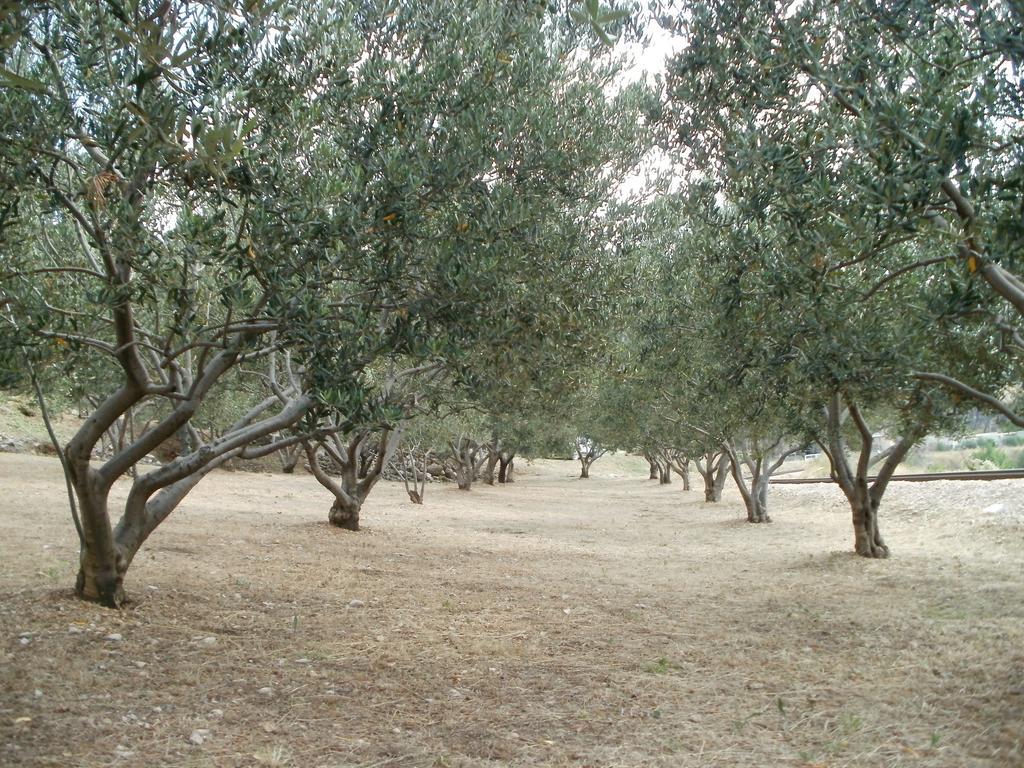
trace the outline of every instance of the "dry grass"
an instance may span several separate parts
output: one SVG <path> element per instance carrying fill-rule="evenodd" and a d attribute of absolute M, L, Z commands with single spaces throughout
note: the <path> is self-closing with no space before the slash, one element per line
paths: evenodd
<path fill-rule="evenodd" d="M 851 556 L 847 515 L 835 490 L 824 486 L 779 487 L 773 491 L 773 526 L 748 526 L 733 495 L 720 505 L 704 505 L 701 494 L 645 481 L 645 464 L 611 456 L 595 464 L 591 481 L 577 481 L 575 465 L 553 461 L 522 469 L 514 487 L 428 488 L 426 506 L 409 505 L 400 486 L 381 483 L 363 512 L 367 530 L 354 535 L 325 525 L 328 500 L 309 477 L 220 473 L 207 479 L 147 544 L 129 574 L 130 609 L 116 613 L 78 602 L 69 593 L 76 553 L 56 462 L 38 456 L 0 456 L 0 562 L 0 764 L 46 766 L 1007 766 L 1024 764 L 1024 517 L 1014 482 L 894 486 L 884 508 L 884 530 L 896 556 L 888 562 L 867 562 Z M 188 741 L 200 729 L 210 732 L 201 746 Z"/>

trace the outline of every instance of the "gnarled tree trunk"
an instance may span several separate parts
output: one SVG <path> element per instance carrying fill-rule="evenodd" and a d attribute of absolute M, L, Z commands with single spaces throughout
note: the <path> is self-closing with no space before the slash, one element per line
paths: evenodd
<path fill-rule="evenodd" d="M 723 442 L 723 447 L 728 455 L 733 478 L 744 502 L 747 513 L 747 521 L 751 523 L 771 523 L 767 504 L 769 483 L 772 475 L 784 462 L 786 458 L 800 448 L 794 447 L 780 452 L 779 446 L 782 442 L 781 438 L 766 447 L 757 439 L 750 440 L 742 451 L 738 449 L 729 441 Z M 750 472 L 750 483 L 749 488 L 743 475 L 744 466 Z"/>
<path fill-rule="evenodd" d="M 661 470 L 659 462 L 648 452 L 644 451 L 643 455 L 649 464 L 649 480 L 659 480 L 661 475 Z"/>
<path fill-rule="evenodd" d="M 887 558 L 891 553 L 881 536 L 878 521 L 878 511 L 880 502 L 888 483 L 896 469 L 916 442 L 926 433 L 926 425 L 917 425 L 899 438 L 895 444 L 877 456 L 872 456 L 874 438 L 861 412 L 852 398 L 834 392 L 826 409 L 826 439 L 818 443 L 829 458 L 832 478 L 841 488 L 851 507 L 855 552 L 861 556 L 871 558 Z M 850 466 L 841 429 L 845 414 L 849 414 L 856 426 L 861 444 L 856 469 Z M 868 471 L 883 455 L 885 460 L 875 477 L 869 477 Z"/>
<path fill-rule="evenodd" d="M 690 475 L 690 458 L 685 456 L 683 457 L 677 457 L 673 464 L 673 466 L 682 479 L 683 483 L 683 490 L 687 491 L 691 490 Z"/>
<path fill-rule="evenodd" d="M 76 592 L 81 598 L 118 608 L 125 600 L 123 581 L 131 562 L 146 539 L 174 510 L 185 496 L 209 473 L 233 458 L 259 458 L 278 450 L 280 443 L 251 447 L 254 441 L 294 424 L 312 405 L 312 400 L 302 395 L 287 401 L 276 415 L 259 420 L 266 411 L 283 402 L 278 397 L 270 398 L 252 409 L 214 441 L 201 444 L 192 452 L 180 456 L 158 468 L 134 478 L 124 505 L 124 512 L 116 526 L 112 525 L 108 508 L 110 491 L 115 480 L 128 472 L 129 468 L 185 424 L 193 411 L 185 403 L 99 467 L 90 465 L 91 452 L 103 431 L 104 419 L 100 417 L 106 409 L 117 410 L 119 393 L 114 394 L 99 407 L 62 452 L 68 480 L 74 492 L 80 517 L 80 566 L 76 581 Z"/>
<path fill-rule="evenodd" d="M 483 445 L 486 452 L 486 458 L 481 476 L 484 483 L 494 486 L 496 468 L 500 460 L 501 454 L 500 440 L 493 440 Z"/>
<path fill-rule="evenodd" d="M 727 453 L 724 448 L 706 452 L 703 457 L 695 459 L 695 464 L 699 473 L 704 481 L 705 495 L 705 501 L 709 503 L 716 503 L 720 501 L 724 487 L 725 481 L 729 473 L 730 461 Z"/>
<path fill-rule="evenodd" d="M 381 430 L 378 435 L 372 462 L 367 465 L 362 459 L 369 451 L 368 443 L 373 433 L 357 432 L 351 434 L 346 444 L 336 435 L 330 435 L 328 440 L 317 443 L 305 442 L 304 446 L 311 470 L 318 482 L 333 494 L 334 500 L 328 514 L 328 521 L 334 526 L 353 531 L 359 531 L 361 507 L 397 448 L 401 438 L 402 427 Z M 319 453 L 322 449 L 339 471 L 336 478 L 327 473 L 320 464 Z"/>
<path fill-rule="evenodd" d="M 282 472 L 286 474 L 293 474 L 298 463 L 299 458 L 301 454 L 301 447 L 298 445 L 292 445 L 278 451 L 278 455 L 281 463 Z"/>
<path fill-rule="evenodd" d="M 581 437 L 576 439 L 576 453 L 581 465 L 581 471 L 580 478 L 585 479 L 589 478 L 590 465 L 606 453 L 606 449 L 599 446 L 596 442 L 584 437 Z"/>
<path fill-rule="evenodd" d="M 477 459 L 480 452 L 480 446 L 473 440 L 464 436 L 457 441 L 448 441 L 451 454 L 449 458 L 458 488 L 466 491 L 470 490 L 480 466 Z M 485 457 L 479 457 L 482 463 Z"/>

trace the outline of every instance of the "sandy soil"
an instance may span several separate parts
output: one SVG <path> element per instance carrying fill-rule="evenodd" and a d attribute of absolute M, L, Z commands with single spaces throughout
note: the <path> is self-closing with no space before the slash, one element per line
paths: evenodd
<path fill-rule="evenodd" d="M 0 462 L 0 765 L 69 766 L 1024 766 L 1024 502 L 1016 482 L 895 484 L 884 502 L 883 531 L 895 554 L 890 561 L 870 562 L 852 556 L 848 514 L 836 489 L 826 486 L 785 486 L 772 490 L 772 526 L 748 526 L 734 492 L 718 505 L 703 504 L 701 493 L 646 481 L 646 464 L 612 456 L 596 463 L 590 481 L 576 480 L 574 465 L 553 461 L 522 469 L 513 487 L 428 487 L 426 506 L 410 505 L 400 485 L 380 484 L 364 510 L 365 531 L 355 534 L 331 529 L 324 522 L 329 501 L 310 477 L 220 473 L 208 478 L 148 543 L 129 572 L 130 609 L 115 613 L 72 598 L 76 549 L 57 463 L 41 456 L 2 455 Z"/>

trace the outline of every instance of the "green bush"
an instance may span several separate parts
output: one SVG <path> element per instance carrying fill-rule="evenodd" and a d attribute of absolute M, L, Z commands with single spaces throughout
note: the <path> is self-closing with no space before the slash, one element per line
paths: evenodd
<path fill-rule="evenodd" d="M 960 445 L 960 447 L 968 449 L 980 448 L 985 449 L 993 448 L 996 446 L 996 442 L 990 438 L 970 438 L 972 439 L 964 440 Z"/>
<path fill-rule="evenodd" d="M 1017 447 L 1024 446 L 1024 434 L 1011 434 L 1002 440 L 1002 446 Z"/>
<path fill-rule="evenodd" d="M 1013 468 L 1016 464 L 1005 451 L 992 445 L 985 445 L 981 450 L 975 451 L 972 455 L 972 459 L 979 461 L 988 461 L 1001 469 L 1006 469 Z M 1019 462 L 1021 452 L 1018 452 L 1016 458 Z"/>

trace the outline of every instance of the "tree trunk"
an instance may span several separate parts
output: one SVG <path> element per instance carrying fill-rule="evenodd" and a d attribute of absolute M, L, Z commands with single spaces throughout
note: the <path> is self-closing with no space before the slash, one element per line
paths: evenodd
<path fill-rule="evenodd" d="M 487 446 L 488 453 L 482 476 L 483 481 L 487 484 L 493 486 L 495 483 L 495 477 L 496 467 L 500 459 L 500 452 L 491 446 Z"/>
<path fill-rule="evenodd" d="M 747 512 L 747 520 L 751 523 L 768 523 L 772 522 L 767 510 L 767 497 L 768 479 L 760 472 L 757 477 L 752 478 L 749 494 L 744 495 L 744 501 Z"/>
<path fill-rule="evenodd" d="M 732 475 L 743 500 L 747 515 L 747 521 L 751 523 L 771 523 L 767 511 L 767 475 L 764 471 L 764 454 L 757 449 L 756 444 L 747 452 L 745 461 L 741 459 L 728 440 L 724 445 Z M 751 474 L 751 484 L 747 486 L 743 473 L 744 463 Z"/>
<path fill-rule="evenodd" d="M 576 442 L 576 447 L 575 454 L 581 463 L 581 471 L 580 478 L 585 479 L 589 478 L 589 469 L 593 462 L 605 454 L 606 450 L 593 441 L 585 438 L 578 438 Z"/>
<path fill-rule="evenodd" d="M 457 442 L 453 440 L 448 441 L 451 455 L 448 461 L 455 466 L 451 468 L 459 490 L 469 491 L 478 470 L 477 455 L 480 447 L 473 441 L 465 437 L 460 437 Z"/>
<path fill-rule="evenodd" d="M 667 462 L 659 463 L 659 484 L 662 485 L 671 484 L 672 480 L 671 475 L 672 469 L 671 464 Z"/>
<path fill-rule="evenodd" d="M 720 491 L 716 491 L 716 485 L 717 473 L 721 466 L 722 454 L 716 454 L 711 452 L 707 452 L 695 460 L 695 464 L 698 472 L 703 480 L 705 493 L 705 502 L 710 503 L 720 501 Z"/>
<path fill-rule="evenodd" d="M 856 555 L 872 558 L 888 558 L 891 551 L 881 538 L 878 521 L 878 509 L 886 487 L 897 467 L 913 446 L 927 431 L 927 424 L 917 424 L 905 434 L 889 449 L 884 463 L 873 480 L 867 474 L 872 463 L 873 435 L 858 407 L 852 399 L 837 392 L 832 395 L 825 412 L 826 422 L 826 440 L 818 443 L 829 458 L 832 479 L 841 487 L 851 507 Z M 856 467 L 852 467 L 847 459 L 846 448 L 841 429 L 844 416 L 844 405 L 846 413 L 852 417 L 860 437 L 861 447 Z"/>
<path fill-rule="evenodd" d="M 349 437 L 349 441 L 346 445 L 335 435 L 331 435 L 331 443 L 304 444 L 311 470 L 318 482 L 330 491 L 335 499 L 329 511 L 328 519 L 331 525 L 353 531 L 359 531 L 361 507 L 397 448 L 403 429 L 400 425 L 392 429 L 381 429 L 371 461 L 364 461 L 365 456 L 370 455 L 367 449 L 368 433 L 355 433 Z M 318 452 L 322 447 L 340 472 L 336 480 L 326 473 L 320 465 Z"/>
<path fill-rule="evenodd" d="M 359 516 L 361 507 L 361 503 L 354 501 L 347 502 L 336 498 L 329 511 L 329 521 L 331 525 L 352 531 L 359 531 Z"/>
<path fill-rule="evenodd" d="M 704 481 L 705 493 L 705 502 L 710 503 L 716 503 L 720 501 L 730 466 L 729 460 L 724 451 L 717 453 L 708 453 L 705 457 L 706 461 L 704 465 L 697 461 L 697 468 Z"/>
<path fill-rule="evenodd" d="M 285 474 L 293 474 L 297 465 L 300 455 L 299 446 L 291 446 L 288 448 L 284 449 L 279 452 L 279 457 L 281 462 L 282 472 Z"/>
<path fill-rule="evenodd" d="M 767 503 L 769 483 L 772 474 L 782 465 L 786 458 L 798 449 L 794 447 L 787 450 L 779 450 L 783 440 L 781 437 L 766 447 L 763 441 L 755 438 L 748 441 L 742 457 L 728 440 L 723 445 L 737 487 L 743 499 L 747 514 L 747 521 L 751 523 L 768 523 L 773 522 L 768 514 Z M 749 489 L 743 476 L 742 469 L 744 465 L 750 471 L 751 480 Z"/>
<path fill-rule="evenodd" d="M 679 473 L 683 482 L 683 490 L 687 491 L 691 490 L 690 475 L 690 459 L 688 457 L 682 461 L 681 465 L 682 471 Z"/>
<path fill-rule="evenodd" d="M 656 480 L 660 479 L 660 466 L 657 460 L 652 457 L 650 453 L 644 451 L 643 455 L 649 464 L 649 480 Z"/>
<path fill-rule="evenodd" d="M 505 484 L 514 482 L 513 476 L 514 462 L 514 454 L 503 451 L 499 456 L 498 483 Z"/>
<path fill-rule="evenodd" d="M 80 566 L 76 580 L 75 593 L 81 598 L 112 608 L 117 608 L 123 605 L 126 599 L 123 584 L 127 563 L 118 568 L 118 558 L 104 557 L 83 544 L 80 553 Z"/>
<path fill-rule="evenodd" d="M 889 549 L 881 537 L 878 525 L 878 504 L 873 501 L 871 493 L 865 487 L 864 492 L 855 493 L 853 499 L 849 499 L 852 511 L 852 519 L 855 537 L 855 553 L 861 556 L 872 558 L 886 558 L 890 555 Z"/>

